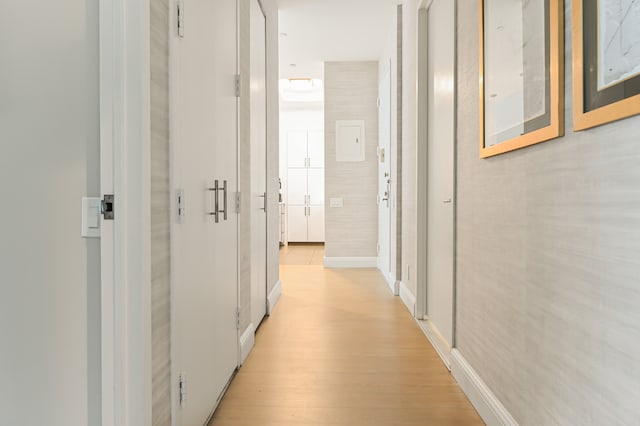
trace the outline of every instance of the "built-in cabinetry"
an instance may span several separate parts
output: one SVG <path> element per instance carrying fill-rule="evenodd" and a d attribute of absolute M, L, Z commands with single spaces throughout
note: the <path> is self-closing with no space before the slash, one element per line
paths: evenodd
<path fill-rule="evenodd" d="M 295 130 L 288 132 L 287 145 L 288 154 L 287 185 L 287 241 L 292 242 L 324 242 L 324 133 L 319 131 Z"/>

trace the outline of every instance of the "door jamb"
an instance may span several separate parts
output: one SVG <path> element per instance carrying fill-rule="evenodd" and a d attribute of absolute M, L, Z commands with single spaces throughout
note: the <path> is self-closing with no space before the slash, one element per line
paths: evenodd
<path fill-rule="evenodd" d="M 107 0 L 100 3 L 99 10 L 101 189 L 101 194 L 110 193 L 115 195 L 115 220 L 111 222 L 102 221 L 101 358 L 102 382 L 102 426 L 128 426 L 151 425 L 151 308 L 150 285 L 150 101 L 149 97 L 150 81 L 149 0 Z"/>
<path fill-rule="evenodd" d="M 428 76 L 427 71 L 428 49 L 428 10 L 433 0 L 420 0 L 418 7 L 418 41 L 417 64 L 418 68 L 417 97 L 417 159 L 418 163 L 417 170 L 417 259 L 422 259 L 426 262 L 418 262 L 416 270 L 416 302 L 415 317 L 421 320 L 426 317 L 427 309 L 427 273 L 426 269 L 427 249 L 427 226 L 428 196 L 427 192 L 428 160 L 427 146 L 428 140 L 427 122 L 418 118 L 426 117 L 428 112 Z"/>

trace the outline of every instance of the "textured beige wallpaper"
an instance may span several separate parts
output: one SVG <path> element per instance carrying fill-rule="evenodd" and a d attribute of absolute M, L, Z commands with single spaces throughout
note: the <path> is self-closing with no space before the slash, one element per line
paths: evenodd
<path fill-rule="evenodd" d="M 169 9 L 168 0 L 151 0 L 150 5 L 151 80 L 151 115 L 150 119 L 151 129 L 151 281 L 152 303 L 152 418 L 154 426 L 171 426 L 170 317 L 170 231 L 169 132 Z"/>
<path fill-rule="evenodd" d="M 378 62 L 327 62 L 324 69 L 325 87 L 325 219 L 325 243 L 326 257 L 376 257 L 378 214 L 376 199 L 377 193 L 377 173 L 378 115 L 377 104 L 378 82 Z M 365 162 L 336 162 L 336 120 L 365 120 Z M 329 208 L 329 200 L 333 197 L 343 197 L 343 208 Z"/>
<path fill-rule="evenodd" d="M 640 284 L 640 155 L 639 116 L 578 133 L 572 131 L 571 33 L 571 1 L 565 1 L 566 135 L 561 138 L 484 160 L 478 159 L 478 1 L 458 0 L 458 111 L 457 298 L 457 347 L 520 425 L 640 425 Z"/>

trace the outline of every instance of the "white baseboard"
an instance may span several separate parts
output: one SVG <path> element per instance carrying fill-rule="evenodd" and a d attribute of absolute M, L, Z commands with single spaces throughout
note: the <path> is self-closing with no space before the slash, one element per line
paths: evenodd
<path fill-rule="evenodd" d="M 517 426 L 518 424 L 498 399 L 491 391 L 482 380 L 460 352 L 454 348 L 451 353 L 451 372 L 485 423 L 489 426 L 497 425 L 506 426 Z"/>
<path fill-rule="evenodd" d="M 416 300 L 413 294 L 408 288 L 404 282 L 400 282 L 399 289 L 399 295 L 401 299 L 411 314 L 411 315 L 415 317 L 415 312 Z"/>
<path fill-rule="evenodd" d="M 282 284 L 279 279 L 271 291 L 268 296 L 267 303 L 267 315 L 271 315 L 282 294 Z"/>
<path fill-rule="evenodd" d="M 240 365 L 244 364 L 245 361 L 252 349 L 255 343 L 255 327 L 252 322 L 243 333 L 240 337 Z"/>
<path fill-rule="evenodd" d="M 451 371 L 451 353 L 452 349 L 450 345 L 431 321 L 427 319 L 428 320 L 416 320 L 418 324 L 440 357 L 447 368 Z"/>
<path fill-rule="evenodd" d="M 377 268 L 377 257 L 324 257 L 324 266 L 327 268 Z"/>

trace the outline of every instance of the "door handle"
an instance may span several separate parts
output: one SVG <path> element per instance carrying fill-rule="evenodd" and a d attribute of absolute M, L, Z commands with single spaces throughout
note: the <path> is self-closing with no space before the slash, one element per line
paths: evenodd
<path fill-rule="evenodd" d="M 214 186 L 211 188 L 207 188 L 208 191 L 213 192 L 214 192 L 214 210 L 206 213 L 210 216 L 214 216 L 215 222 L 215 223 L 219 223 L 219 201 L 218 194 L 220 190 L 219 186 L 219 182 L 220 181 L 216 180 L 214 182 Z"/>
<path fill-rule="evenodd" d="M 261 208 L 260 209 L 266 212 L 267 210 L 267 194 L 266 192 L 261 195 L 258 195 L 259 198 L 263 198 L 263 207 Z"/>
<path fill-rule="evenodd" d="M 442 201 L 443 203 L 447 204 L 452 203 L 452 199 L 450 198 L 448 199 L 446 199 Z"/>
<path fill-rule="evenodd" d="M 227 218 L 228 211 L 227 204 L 228 206 L 227 187 L 227 180 L 223 180 L 223 186 L 221 190 L 223 191 L 223 210 L 218 212 L 223 214 L 223 218 L 226 222 Z"/>

